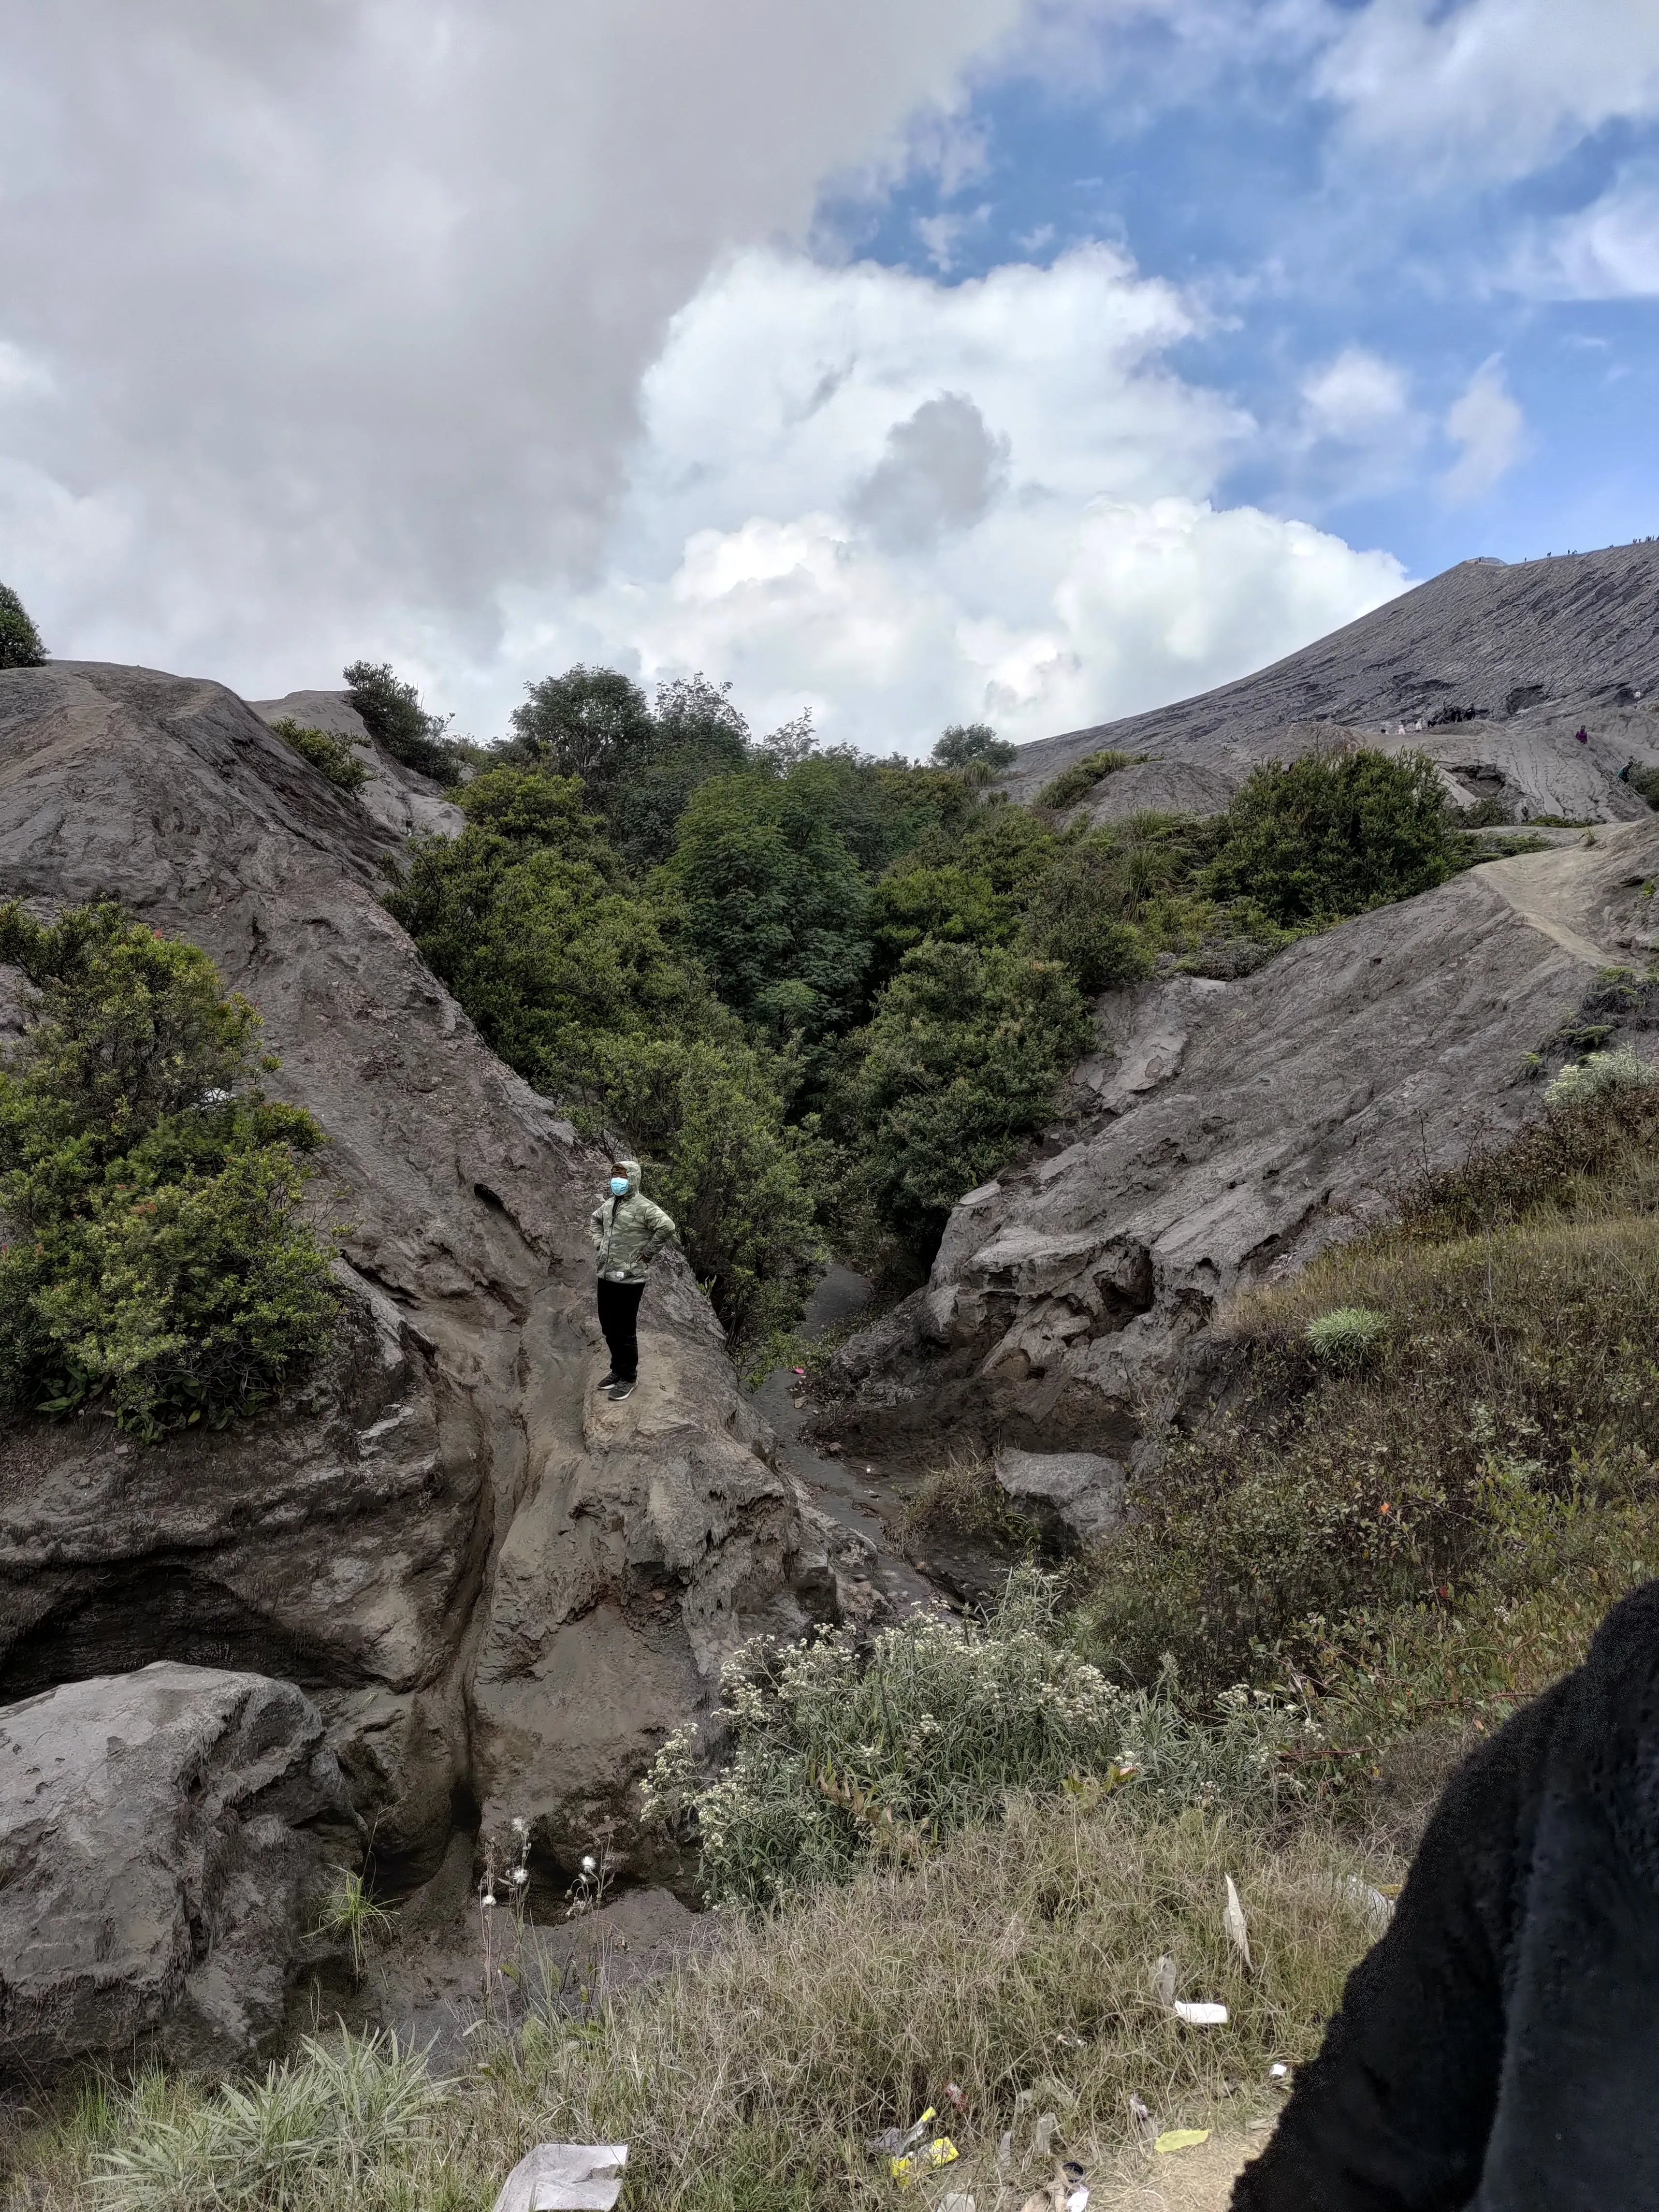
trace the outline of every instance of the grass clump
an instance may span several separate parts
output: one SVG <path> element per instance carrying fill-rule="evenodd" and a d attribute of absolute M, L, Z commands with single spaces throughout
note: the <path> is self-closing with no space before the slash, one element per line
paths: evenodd
<path fill-rule="evenodd" d="M 993 1461 L 981 1452 L 959 1448 L 923 1477 L 906 1502 L 902 1524 L 907 1534 L 943 1527 L 969 1538 L 978 1538 L 1015 1551 L 1034 1552 L 1041 1547 L 1044 1531 L 1036 1519 L 1020 1511 L 996 1479 Z"/>
<path fill-rule="evenodd" d="M 395 1928 L 392 1916 L 374 1902 L 364 1875 L 361 1872 L 340 1869 L 321 1901 L 316 1933 L 348 1946 L 354 1979 L 362 1981 L 369 1953 L 387 1941 Z"/>
<path fill-rule="evenodd" d="M 1061 771 L 1039 791 L 1035 803 L 1040 807 L 1057 811 L 1069 806 L 1089 793 L 1101 781 L 1132 764 L 1138 757 L 1120 750 L 1105 749 L 1091 753 Z"/>
<path fill-rule="evenodd" d="M 267 1100 L 252 1076 L 276 1064 L 261 1055 L 259 1017 L 245 998 L 226 994 L 206 953 L 135 921 L 115 903 L 70 908 L 53 925 L 39 924 L 15 903 L 0 909 L 0 958 L 20 967 L 32 988 L 31 1028 L 0 1084 L 0 1404 L 62 1416 L 97 1401 L 125 1428 L 152 1440 L 174 1426 L 222 1423 L 258 1408 L 330 1340 L 338 1307 L 329 1251 L 305 1220 L 301 1206 L 324 1132 L 304 1110 Z"/>
<path fill-rule="evenodd" d="M 1317 1316 L 1307 1322 L 1304 1335 L 1309 1346 L 1317 1358 L 1329 1365 L 1352 1364 L 1362 1359 L 1379 1344 L 1388 1331 L 1388 1316 L 1370 1308 L 1346 1304 Z"/>
<path fill-rule="evenodd" d="M 368 772 L 347 743 L 327 731 L 301 725 L 291 718 L 282 718 L 270 726 L 295 751 L 319 769 L 331 783 L 349 793 L 362 788 Z"/>

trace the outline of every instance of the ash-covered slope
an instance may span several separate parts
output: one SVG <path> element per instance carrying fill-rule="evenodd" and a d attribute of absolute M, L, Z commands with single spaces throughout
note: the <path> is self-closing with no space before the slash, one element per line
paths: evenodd
<path fill-rule="evenodd" d="M 628 1788 L 665 1733 L 697 1707 L 725 1651 L 757 1626 L 793 1627 L 836 1602 L 823 1544 L 740 1397 L 707 1304 L 677 1257 L 660 1264 L 643 1306 L 644 1381 L 623 1407 L 594 1395 L 599 1358 L 586 1220 L 601 1167 L 544 1102 L 495 1060 L 377 901 L 393 838 L 221 687 L 134 668 L 64 664 L 0 674 L 0 891 L 46 910 L 104 896 L 203 945 L 260 1010 L 282 1066 L 271 1087 L 311 1108 L 328 1130 L 326 1218 L 346 1221 L 357 1318 L 316 1402 L 153 1448 L 127 1444 L 96 1416 L 0 1428 L 0 1702 L 165 1660 L 295 1681 L 314 1699 L 381 1858 L 435 1865 L 458 1812 L 529 1818 L 544 1869 L 568 1869 L 607 1820 L 623 1869 L 643 1865 L 627 1829 Z"/>
<path fill-rule="evenodd" d="M 1574 819 L 1632 818 L 1643 809 L 1616 778 L 1626 760 L 1659 761 L 1659 723 L 1641 710 L 1659 693 L 1659 542 L 1509 565 L 1495 560 L 1469 560 L 1272 666 L 1188 701 L 1024 746 L 1006 782 L 1012 797 L 1027 800 L 1062 769 L 1102 748 L 1152 757 L 1147 766 L 1123 772 L 1100 790 L 1103 810 L 1118 815 L 1147 804 L 1202 811 L 1223 805 L 1256 761 L 1291 757 L 1339 734 L 1426 745 L 1455 779 L 1467 766 L 1462 794 L 1470 800 L 1510 793 L 1516 813 L 1570 812 Z M 1476 711 L 1474 722 L 1417 731 L 1447 708 Z M 1575 745 L 1578 726 L 1589 728 L 1590 747 Z"/>

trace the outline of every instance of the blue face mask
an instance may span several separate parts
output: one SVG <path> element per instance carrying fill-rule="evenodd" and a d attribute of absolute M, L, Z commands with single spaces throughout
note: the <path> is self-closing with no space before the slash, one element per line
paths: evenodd
<path fill-rule="evenodd" d="M 629 1179 L 625 1177 L 613 1176 L 610 1179 L 610 1188 L 614 1195 L 619 1197 L 626 1194 L 629 1187 Z"/>

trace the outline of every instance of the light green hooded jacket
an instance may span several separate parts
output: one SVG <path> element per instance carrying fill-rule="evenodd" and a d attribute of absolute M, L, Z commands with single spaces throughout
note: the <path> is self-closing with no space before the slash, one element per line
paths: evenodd
<path fill-rule="evenodd" d="M 606 1280 L 643 1284 L 648 1267 L 659 1252 L 678 1237 L 675 1223 L 665 1211 L 643 1195 L 640 1188 L 640 1168 L 638 1161 L 623 1158 L 617 1163 L 629 1175 L 630 1188 L 621 1199 L 607 1194 L 590 1218 L 599 1275 Z"/>

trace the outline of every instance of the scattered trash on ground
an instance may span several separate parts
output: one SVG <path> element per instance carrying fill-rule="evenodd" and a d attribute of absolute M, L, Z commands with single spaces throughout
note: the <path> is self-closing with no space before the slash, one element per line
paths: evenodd
<path fill-rule="evenodd" d="M 1273 2062 L 1269 2067 L 1269 2079 L 1276 2081 L 1285 2079 L 1289 2073 L 1289 2066 L 1284 2062 Z"/>
<path fill-rule="evenodd" d="M 1156 1962 L 1153 1977 L 1154 1992 L 1159 2002 L 1166 2008 L 1173 2007 L 1176 2002 L 1176 1971 L 1174 1960 L 1167 1955 L 1161 1955 Z"/>
<path fill-rule="evenodd" d="M 1218 2002 L 1176 2001 L 1172 2007 L 1176 2017 L 1186 2024 L 1195 2027 L 1216 2027 L 1227 2025 L 1230 2018 L 1227 2005 Z"/>
<path fill-rule="evenodd" d="M 620 2194 L 629 2148 L 626 2144 L 595 2145 L 544 2143 L 537 2145 L 511 2171 L 495 2202 L 495 2212 L 611 2212 Z"/>
<path fill-rule="evenodd" d="M 1356 1876 L 1350 1875 L 1344 1878 L 1342 1886 L 1346 1894 L 1361 1907 L 1373 1928 L 1379 1934 L 1385 1931 L 1391 1921 L 1395 1907 L 1390 1895 Z M 1391 1886 L 1397 1896 L 1397 1886 Z"/>
<path fill-rule="evenodd" d="M 907 2185 L 913 2185 L 926 2174 L 956 2160 L 960 2154 L 955 2144 L 949 2137 L 938 2137 L 924 2144 L 908 2155 L 890 2160 L 890 2171 L 893 2179 Z"/>
<path fill-rule="evenodd" d="M 1021 2212 L 1086 2212 L 1091 2196 L 1084 2167 L 1070 2161 L 1056 2164 L 1053 2179 L 1030 2195 L 1025 2200 Z"/>
<path fill-rule="evenodd" d="M 1040 2115 L 1035 2124 L 1033 2144 L 1035 2154 L 1041 2159 L 1049 2155 L 1059 2125 L 1057 2116 L 1051 2111 Z"/>
<path fill-rule="evenodd" d="M 946 2194 L 940 2202 L 937 2212 L 977 2212 L 976 2201 L 972 2195 L 953 2191 Z"/>
<path fill-rule="evenodd" d="M 1232 1945 L 1241 1954 L 1247 1970 L 1252 1964 L 1246 1920 L 1234 1879 L 1230 1873 L 1224 1875 L 1225 1903 L 1224 1912 L 1224 1929 Z"/>
<path fill-rule="evenodd" d="M 1199 2130 L 1188 2129 L 1167 2131 L 1158 2137 L 1153 2147 L 1158 2154 L 1169 2154 L 1200 2146 L 1209 2139 L 1211 2132 L 1208 2129 Z"/>
<path fill-rule="evenodd" d="M 1143 2142 L 1149 2144 L 1159 2131 L 1149 2108 L 1138 2094 L 1133 2093 L 1128 2100 L 1130 2113 Z"/>

